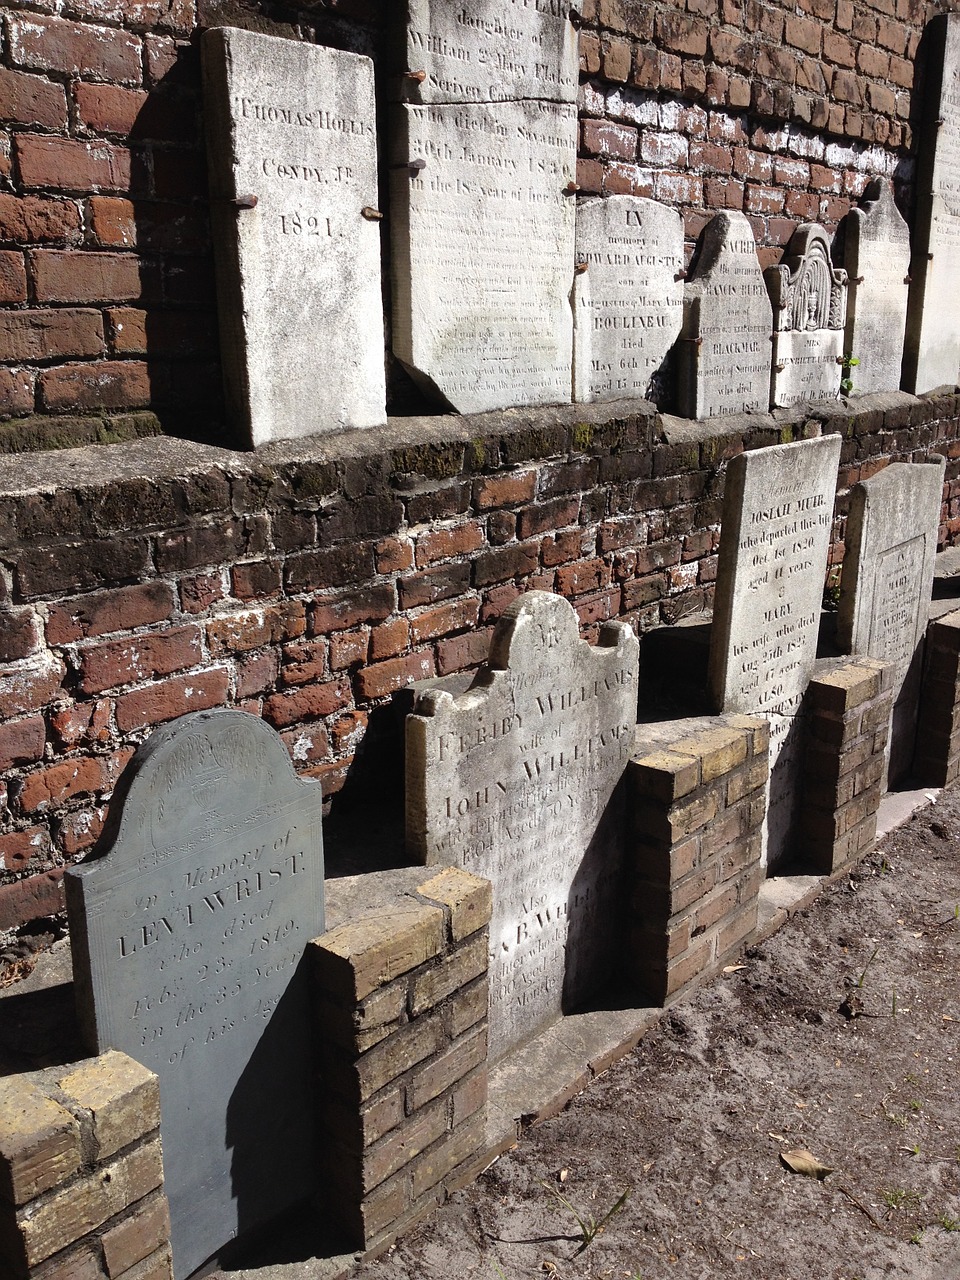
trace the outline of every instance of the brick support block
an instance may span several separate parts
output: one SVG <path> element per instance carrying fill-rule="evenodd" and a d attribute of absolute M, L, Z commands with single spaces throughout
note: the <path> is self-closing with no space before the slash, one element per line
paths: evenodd
<path fill-rule="evenodd" d="M 914 766 L 918 778 L 926 785 L 945 786 L 960 777 L 960 609 L 928 624 L 925 663 L 920 698 L 917 744 Z"/>

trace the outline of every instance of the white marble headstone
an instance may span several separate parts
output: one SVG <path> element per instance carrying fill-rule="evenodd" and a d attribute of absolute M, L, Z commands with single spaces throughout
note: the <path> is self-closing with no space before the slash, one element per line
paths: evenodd
<path fill-rule="evenodd" d="M 772 350 L 771 405 L 781 407 L 812 399 L 835 398 L 840 388 L 844 325 L 846 310 L 846 272 L 832 264 L 829 238 L 824 229 L 816 224 L 805 224 L 794 232 L 782 263 L 767 269 L 764 275 L 772 302 L 774 335 Z"/>
<path fill-rule="evenodd" d="M 170 1206 L 175 1277 L 183 1280 L 226 1242 L 309 1198 L 316 1185 L 317 1152 L 314 1148 L 315 1081 L 304 948 L 324 927 L 320 784 L 296 778 L 283 742 L 262 720 L 239 711 L 223 710 L 191 714 L 155 731 L 130 762 L 111 804 L 103 854 L 68 870 L 65 878 L 79 1015 L 90 1051 L 121 1050 L 158 1074 L 165 1186 Z"/>
<path fill-rule="evenodd" d="M 576 612 L 562 597 L 531 591 L 512 604 L 496 627 L 489 659 L 466 692 L 457 697 L 435 688 L 421 693 L 407 722 L 407 840 L 409 853 L 425 862 L 463 866 L 493 882 L 493 917 L 490 930 L 490 1052 L 495 1059 L 579 1002 L 607 975 L 618 918 L 618 880 L 623 834 L 617 786 L 631 753 L 636 722 L 639 644 L 629 625 L 606 623 L 595 648 L 580 639 Z"/>
<path fill-rule="evenodd" d="M 679 212 L 655 201 L 631 196 L 582 200 L 577 207 L 576 251 L 577 271 L 574 281 L 574 399 L 581 402 L 628 397 L 644 397 L 651 393 L 651 381 L 661 369 L 680 332 L 683 313 L 683 225 Z"/>
<path fill-rule="evenodd" d="M 751 224 L 743 213 L 722 212 L 715 215 L 705 229 L 696 265 L 684 289 L 684 326 L 678 349 L 678 397 L 680 413 L 689 418 L 702 419 L 723 414 L 768 410 L 770 397 L 771 340 L 773 324 L 771 304 L 759 263 Z"/>
<path fill-rule="evenodd" d="M 237 29 L 216 27 L 202 35 L 204 92 L 222 352 L 228 411 L 254 447 L 270 440 L 383 424 L 386 419 L 380 229 L 377 214 L 378 188 L 373 64 L 369 59 L 350 53 Z"/>
<path fill-rule="evenodd" d="M 726 476 L 710 655 L 710 687 L 717 711 L 760 714 L 769 718 L 771 735 L 766 862 L 773 869 L 788 856 L 790 832 L 799 798 L 799 754 L 802 748 L 801 705 L 815 659 L 842 439 L 832 435 L 741 454 L 730 461 Z"/>

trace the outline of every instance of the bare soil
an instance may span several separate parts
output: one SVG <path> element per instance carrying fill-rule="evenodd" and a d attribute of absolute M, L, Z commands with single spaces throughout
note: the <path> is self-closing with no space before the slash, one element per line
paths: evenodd
<path fill-rule="evenodd" d="M 379 1260 L 354 1267 L 350 1280 L 417 1280 L 546 1276 L 770 1280 L 960 1280 L 960 792 L 951 792 L 885 839 L 875 853 L 718 980 L 671 1009 L 640 1046 L 553 1119 L 528 1132 L 523 1141 Z M 789 1171 L 779 1155 L 802 1147 L 834 1171 L 820 1179 Z M 591 1239 L 591 1222 L 599 1223 L 626 1193 L 626 1199 Z"/>

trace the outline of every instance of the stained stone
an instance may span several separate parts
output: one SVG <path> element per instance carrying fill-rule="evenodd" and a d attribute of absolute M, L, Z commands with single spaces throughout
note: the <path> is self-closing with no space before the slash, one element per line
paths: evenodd
<path fill-rule="evenodd" d="M 815 659 L 823 589 L 830 539 L 841 437 L 833 435 L 741 454 L 730 461 L 726 475 L 710 655 L 710 687 L 717 711 L 761 714 L 769 718 L 771 733 L 766 860 L 773 869 L 789 855 L 789 837 L 799 795 L 799 755 L 802 748 L 801 705 Z"/>
<path fill-rule="evenodd" d="M 605 623 L 596 648 L 580 640 L 576 612 L 562 597 L 532 591 L 511 604 L 496 628 L 489 658 L 467 691 L 456 697 L 435 687 L 421 693 L 407 722 L 407 837 L 409 853 L 425 862 L 458 865 L 493 881 L 494 904 L 490 935 L 490 1056 L 497 1058 L 586 997 L 608 974 L 618 917 L 618 875 L 623 835 L 619 781 L 631 753 L 636 720 L 639 645 L 629 625 Z"/>
<path fill-rule="evenodd" d="M 840 360 L 843 353 L 843 329 L 846 311 L 846 271 L 832 265 L 829 240 L 824 229 L 817 224 L 805 224 L 794 232 L 782 263 L 767 269 L 764 274 L 773 307 L 774 336 L 772 350 L 771 404 L 776 407 L 813 399 L 835 398 L 839 390 L 841 378 Z"/>
<path fill-rule="evenodd" d="M 915 739 L 924 637 L 932 591 L 946 460 L 940 457 L 921 464 L 893 464 L 852 488 L 847 523 L 838 628 L 839 643 L 849 652 L 877 658 L 894 665 L 894 706 L 889 757 L 889 781 L 896 783 L 910 770 Z"/>
<path fill-rule="evenodd" d="M 315 1184 L 316 1156 L 311 1121 L 315 1088 L 303 948 L 324 928 L 320 785 L 297 778 L 276 732 L 250 714 L 223 710 L 191 714 L 157 730 L 135 755 L 112 800 L 102 855 L 68 871 L 65 878 L 80 1019 L 91 1053 L 113 1048 L 127 1053 L 159 1075 L 165 1184 L 170 1203 L 175 1276 L 182 1280 L 228 1240 L 309 1197 Z"/>
<path fill-rule="evenodd" d="M 656 378 L 681 329 L 682 317 L 683 222 L 678 212 L 653 200 L 627 196 L 582 200 L 576 212 L 576 247 L 577 271 L 574 282 L 574 399 L 582 402 L 627 397 L 657 397 Z"/>
<path fill-rule="evenodd" d="M 678 396 L 680 413 L 691 419 L 703 419 L 718 415 L 751 411 L 767 412 L 770 398 L 771 336 L 773 326 L 772 309 L 757 255 L 752 228 L 746 216 L 738 212 L 722 212 L 715 215 L 705 229 L 694 270 L 684 289 L 684 321 L 678 357 Z"/>
<path fill-rule="evenodd" d="M 841 225 L 844 265 L 848 277 L 845 352 L 859 359 L 859 364 L 849 370 L 855 393 L 899 390 L 906 320 L 910 253 L 909 228 L 896 207 L 891 182 L 878 179 L 869 185 L 860 206 L 851 210 Z"/>
<path fill-rule="evenodd" d="M 960 313 L 956 304 L 960 291 L 960 12 L 935 16 L 925 29 L 924 42 L 929 45 L 917 168 L 914 243 L 903 381 L 903 389 L 921 394 L 943 385 L 955 386 L 960 368 Z"/>
<path fill-rule="evenodd" d="M 228 411 L 253 445 L 351 427 L 370 427 L 386 421 L 379 223 L 361 212 L 376 213 L 378 191 L 373 64 L 360 55 L 220 26 L 205 32 L 201 40 L 222 352 Z"/>
<path fill-rule="evenodd" d="M 427 104 L 485 102 L 539 98 L 570 103 L 575 103 L 579 86 L 577 36 L 569 17 L 570 5 L 562 0 L 540 0 L 536 3 L 498 0 L 442 0 L 408 0 L 405 28 L 406 71 L 415 75 L 402 78 L 405 99 Z M 423 71 L 424 79 L 413 78 Z"/>
<path fill-rule="evenodd" d="M 572 318 L 569 297 L 574 251 L 575 201 L 564 189 L 575 178 L 577 119 L 575 106 L 530 100 L 459 106 L 395 106 L 395 165 L 391 172 L 394 318 L 394 352 L 426 391 L 464 414 L 505 407 L 570 401 L 572 376 Z"/>

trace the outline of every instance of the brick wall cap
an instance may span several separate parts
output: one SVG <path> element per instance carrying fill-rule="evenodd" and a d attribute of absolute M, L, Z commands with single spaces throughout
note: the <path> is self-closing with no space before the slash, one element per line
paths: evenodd
<path fill-rule="evenodd" d="M 104 1159 L 145 1134 L 159 1127 L 160 1119 L 159 1085 L 156 1075 L 122 1052 L 111 1050 L 56 1076 L 60 1088 L 69 1102 L 91 1113 L 92 1129 L 98 1159 Z"/>
<path fill-rule="evenodd" d="M 427 881 L 417 886 L 418 894 L 449 909 L 451 937 L 455 943 L 489 924 L 492 912 L 492 885 L 490 881 L 479 877 L 461 868 L 452 867 L 444 869 Z"/>
<path fill-rule="evenodd" d="M 14 1075 L 0 1079 L 0 1197 L 19 1205 L 57 1185 L 81 1166 L 81 1135 L 79 1123 L 64 1107 L 46 1095 L 30 1075 Z"/>
<path fill-rule="evenodd" d="M 348 967 L 352 977 L 352 998 L 362 999 L 378 988 L 439 955 L 444 947 L 444 913 L 442 908 L 412 902 L 408 905 L 401 904 L 341 925 L 311 942 L 316 962 L 322 967 L 332 961 L 336 968 Z"/>

